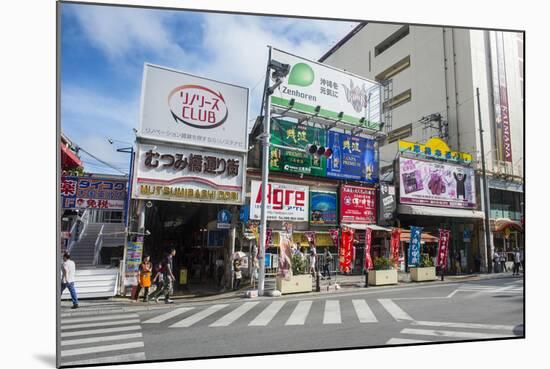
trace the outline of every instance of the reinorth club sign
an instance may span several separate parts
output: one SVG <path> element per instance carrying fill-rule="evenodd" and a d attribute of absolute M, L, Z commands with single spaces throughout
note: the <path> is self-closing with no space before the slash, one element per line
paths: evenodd
<path fill-rule="evenodd" d="M 182 148 L 170 145 L 164 145 L 138 144 L 133 183 L 132 197 L 138 199 L 179 201 L 190 202 L 210 203 L 243 204 L 244 192 L 245 154 L 236 153 L 232 154 L 192 148 Z"/>
<path fill-rule="evenodd" d="M 141 119 L 138 137 L 171 142 L 185 145 L 242 152 L 247 152 L 248 92 L 247 88 L 232 85 L 145 63 L 143 77 L 141 102 Z"/>

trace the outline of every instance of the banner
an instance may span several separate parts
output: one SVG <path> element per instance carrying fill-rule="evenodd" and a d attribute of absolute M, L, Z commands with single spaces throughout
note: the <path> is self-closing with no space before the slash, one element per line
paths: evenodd
<path fill-rule="evenodd" d="M 303 233 L 305 234 L 304 235 L 308 241 L 309 244 L 313 244 L 315 247 L 316 243 L 315 236 L 315 232 L 313 231 L 307 231 Z"/>
<path fill-rule="evenodd" d="M 371 255 L 372 234 L 372 229 L 367 227 L 366 231 L 365 240 L 365 266 L 364 266 L 367 271 L 373 268 L 373 263 Z"/>
<path fill-rule="evenodd" d="M 368 139 L 357 136 L 352 136 L 340 132 L 328 131 L 328 146 L 332 151 L 332 156 L 327 160 L 326 173 L 327 177 L 342 179 L 347 179 L 375 183 L 378 179 L 378 167 L 375 148 L 373 140 Z"/>
<path fill-rule="evenodd" d="M 281 221 L 308 221 L 309 193 L 309 187 L 291 184 L 268 182 L 267 207 L 267 219 Z M 261 181 L 251 180 L 251 208 L 250 213 L 251 219 L 259 220 L 261 217 L 262 197 L 261 188 Z"/>
<path fill-rule="evenodd" d="M 337 192 L 332 192 L 310 191 L 310 224 L 331 226 L 335 226 L 337 223 Z"/>
<path fill-rule="evenodd" d="M 379 220 L 378 225 L 392 225 L 394 218 L 396 209 L 395 186 L 386 182 L 380 182 L 380 187 L 379 194 L 380 192 L 379 203 Z"/>
<path fill-rule="evenodd" d="M 400 244 L 401 230 L 398 228 L 392 230 L 391 235 L 391 260 L 392 264 L 397 267 L 399 263 L 399 254 Z"/>
<path fill-rule="evenodd" d="M 136 286 L 138 282 L 138 276 L 139 266 L 141 262 L 143 249 L 143 242 L 128 242 L 126 257 L 126 268 L 124 278 L 124 286 Z"/>
<path fill-rule="evenodd" d="M 421 238 L 422 227 L 411 226 L 410 233 L 410 240 L 408 256 L 408 267 L 414 266 L 418 266 L 420 262 L 420 258 Z"/>
<path fill-rule="evenodd" d="M 106 178 L 86 176 L 85 177 L 75 176 L 63 176 L 61 179 L 61 185 L 60 192 L 62 209 L 83 209 L 106 210 L 123 210 L 126 199 L 126 189 L 127 181 Z"/>
<path fill-rule="evenodd" d="M 400 203 L 405 204 L 414 204 L 453 208 L 461 208 L 476 209 L 475 174 L 473 168 L 440 162 L 412 159 L 404 157 L 400 157 L 399 161 L 400 169 Z"/>
<path fill-rule="evenodd" d="M 272 49 L 272 59 L 284 64 L 289 64 L 290 71 L 288 76 L 271 97 L 272 106 L 284 109 L 291 107 L 293 111 L 316 115 L 320 118 L 327 118 L 337 120 L 351 125 L 378 130 L 381 121 L 380 98 L 381 86 L 377 83 L 341 70 L 313 61 L 302 58 L 276 49 Z"/>
<path fill-rule="evenodd" d="M 333 229 L 329 230 L 329 233 L 334 246 L 338 248 L 339 244 L 339 230 L 337 229 Z"/>
<path fill-rule="evenodd" d="M 344 273 L 348 273 L 351 271 L 352 257 L 352 249 L 354 241 L 354 229 L 347 228 L 342 230 L 342 239 L 341 246 L 339 252 L 339 263 L 340 271 Z"/>
<path fill-rule="evenodd" d="M 436 262 L 438 267 L 446 268 L 448 255 L 448 248 L 450 237 L 450 230 L 439 229 L 439 242 Z"/>
<path fill-rule="evenodd" d="M 326 157 L 323 155 L 312 155 L 306 152 L 287 150 L 273 146 L 270 147 L 269 166 L 270 171 L 280 171 L 288 173 L 294 173 L 325 177 L 326 175 Z M 326 132 L 324 129 L 301 125 L 300 127 L 295 123 L 277 119 L 273 119 L 271 126 L 271 134 L 270 143 L 283 146 L 296 148 L 305 149 L 308 144 L 314 144 L 318 146 L 326 147 Z"/>
<path fill-rule="evenodd" d="M 342 223 L 357 223 L 376 224 L 376 190 L 372 188 L 345 185 L 340 188 L 340 215 Z"/>
<path fill-rule="evenodd" d="M 278 275 L 282 277 L 286 280 L 289 280 L 292 275 L 292 246 L 293 242 L 292 237 L 292 224 L 287 222 L 283 222 L 283 226 L 284 232 L 281 232 L 279 241 L 280 245 L 280 255 L 279 262 Z"/>
<path fill-rule="evenodd" d="M 272 242 L 272 230 L 271 228 L 267 228 L 266 231 L 266 246 L 267 248 L 269 244 L 270 246 Z"/>

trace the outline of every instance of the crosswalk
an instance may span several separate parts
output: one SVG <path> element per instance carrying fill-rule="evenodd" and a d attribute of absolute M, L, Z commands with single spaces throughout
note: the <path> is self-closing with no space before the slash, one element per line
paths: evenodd
<path fill-rule="evenodd" d="M 504 286 L 485 285 L 479 284 L 465 284 L 460 286 L 457 290 L 460 292 L 473 292 L 483 294 L 507 293 L 514 294 L 521 294 L 525 291 L 521 282 L 522 281 L 516 281 Z"/>
<path fill-rule="evenodd" d="M 123 314 L 97 315 L 72 317 L 61 317 L 61 364 L 65 366 L 72 365 L 86 365 L 140 361 L 146 360 L 143 338 L 139 315 L 135 313 L 127 313 Z"/>

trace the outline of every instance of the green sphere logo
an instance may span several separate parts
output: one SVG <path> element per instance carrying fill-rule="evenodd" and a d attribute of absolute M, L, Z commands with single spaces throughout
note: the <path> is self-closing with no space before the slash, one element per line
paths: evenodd
<path fill-rule="evenodd" d="M 311 67 L 304 63 L 298 63 L 293 66 L 289 76 L 288 83 L 291 85 L 296 85 L 305 87 L 311 85 L 314 79 L 314 73 Z"/>

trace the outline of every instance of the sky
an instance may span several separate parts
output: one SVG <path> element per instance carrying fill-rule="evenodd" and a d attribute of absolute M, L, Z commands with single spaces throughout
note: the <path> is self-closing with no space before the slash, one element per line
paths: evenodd
<path fill-rule="evenodd" d="M 134 140 L 133 128 L 138 129 L 143 65 L 147 62 L 250 88 L 249 130 L 259 112 L 269 45 L 315 61 L 357 25 L 353 22 L 194 12 L 62 3 L 61 9 L 61 130 L 72 141 L 95 156 L 113 165 L 118 171 L 98 162 L 84 153 L 80 154 L 86 172 L 120 174 L 128 172 L 129 154 L 119 153 L 115 149 L 130 146 Z"/>

